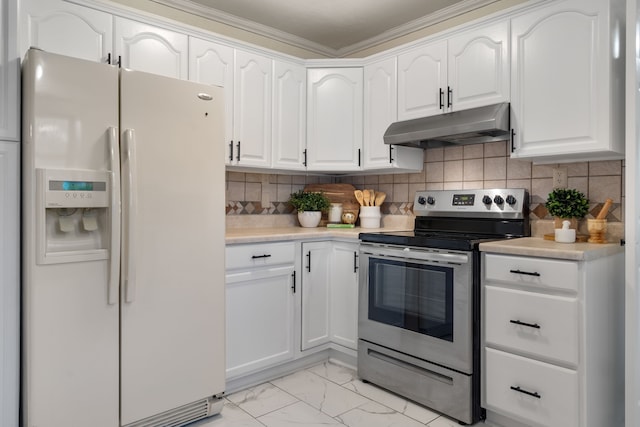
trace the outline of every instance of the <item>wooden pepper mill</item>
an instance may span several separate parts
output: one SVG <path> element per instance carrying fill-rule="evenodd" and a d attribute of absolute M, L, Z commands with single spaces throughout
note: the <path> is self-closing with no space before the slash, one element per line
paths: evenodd
<path fill-rule="evenodd" d="M 588 229 L 590 237 L 589 236 L 588 242 L 593 243 L 606 243 L 606 239 L 605 237 L 607 226 L 607 222 L 606 217 L 610 208 L 612 204 L 612 199 L 608 198 L 605 202 L 603 207 L 595 219 L 588 219 L 587 221 Z"/>

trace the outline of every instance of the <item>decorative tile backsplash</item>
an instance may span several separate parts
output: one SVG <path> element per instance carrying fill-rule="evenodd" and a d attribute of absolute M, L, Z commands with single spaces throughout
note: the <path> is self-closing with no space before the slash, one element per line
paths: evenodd
<path fill-rule="evenodd" d="M 567 172 L 569 188 L 575 188 L 587 195 L 590 201 L 590 217 L 597 215 L 607 197 L 614 201 L 607 219 L 612 222 L 624 222 L 624 160 L 542 165 L 535 165 L 528 161 L 511 159 L 505 141 L 491 143 L 429 149 L 425 150 L 424 167 L 422 173 L 400 174 L 338 176 L 285 175 L 227 172 L 227 215 L 258 214 L 289 214 L 293 212 L 287 201 L 290 194 L 312 183 L 351 183 L 357 188 L 370 188 L 387 193 L 387 198 L 381 209 L 384 214 L 397 215 L 411 215 L 414 195 L 417 190 L 437 189 L 526 188 L 530 195 L 531 219 L 550 219 L 544 204 L 547 196 L 553 189 L 553 168 L 563 168 Z"/>

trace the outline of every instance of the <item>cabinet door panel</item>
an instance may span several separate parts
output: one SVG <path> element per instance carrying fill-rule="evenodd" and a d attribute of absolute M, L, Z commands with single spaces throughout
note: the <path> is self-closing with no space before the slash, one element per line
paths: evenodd
<path fill-rule="evenodd" d="M 362 141 L 362 127 L 363 77 L 361 68 L 338 68 L 334 69 L 311 69 L 307 71 L 307 134 L 308 170 L 332 171 L 336 170 L 347 171 L 360 170 Z"/>
<path fill-rule="evenodd" d="M 234 153 L 234 161 L 241 166 L 269 167 L 271 163 L 272 75 L 272 62 L 269 58 L 244 51 L 236 50 L 235 69 L 234 114 L 234 137 L 236 145 L 240 144 L 239 150 Z"/>
<path fill-rule="evenodd" d="M 22 7 L 21 28 L 21 43 L 20 56 L 23 57 L 29 47 L 37 47 L 46 51 L 50 52 L 98 62 L 105 62 L 112 49 L 113 40 L 112 35 L 113 19 L 110 14 L 66 2 L 46 0 L 34 0 L 21 3 Z"/>
<path fill-rule="evenodd" d="M 115 17 L 115 46 L 116 56 L 120 57 L 122 67 L 161 75 L 175 78 L 188 79 L 188 37 L 185 35 L 127 19 Z"/>
<path fill-rule="evenodd" d="M 397 120 L 397 83 L 396 58 L 392 58 L 364 67 L 364 168 L 389 167 L 390 163 L 390 146 L 384 143 L 383 136 L 389 125 Z"/>
<path fill-rule="evenodd" d="M 399 55 L 398 60 L 398 120 L 405 120 L 439 114 L 445 111 L 447 83 L 447 45 L 445 41 L 425 46 L 410 52 Z M 444 91 L 442 101 L 445 105 L 441 107 L 440 90 Z"/>
<path fill-rule="evenodd" d="M 339 242 L 335 242 L 333 246 L 332 275 L 330 282 L 330 303 L 331 341 L 357 351 L 357 334 L 358 286 L 357 257 L 359 245 Z"/>
<path fill-rule="evenodd" d="M 448 41 L 448 62 L 449 72 L 448 83 L 452 90 L 452 110 L 459 110 L 509 101 L 509 32 L 508 21 L 496 24 L 453 37 Z"/>
<path fill-rule="evenodd" d="M 233 108 L 234 78 L 233 65 L 234 51 L 231 47 L 192 37 L 189 37 L 189 80 L 196 81 L 201 83 L 220 86 L 224 87 L 225 105 L 225 143 L 229 144 L 233 138 Z M 226 149 L 225 163 L 230 163 L 230 154 L 228 146 Z"/>
<path fill-rule="evenodd" d="M 330 320 L 329 316 L 330 302 L 330 289 L 329 285 L 331 274 L 331 253 L 332 249 L 331 242 L 316 242 L 312 243 L 303 243 L 302 248 L 303 255 L 302 292 L 302 351 L 326 343 L 330 342 Z"/>
<path fill-rule="evenodd" d="M 294 316 L 294 295 L 292 289 L 292 280 L 293 266 L 287 266 L 234 273 L 228 273 L 226 277 L 226 332 L 227 358 L 226 367 L 227 379 L 261 369 L 293 358 Z"/>
<path fill-rule="evenodd" d="M 291 170 L 305 170 L 303 154 L 306 144 L 306 70 L 304 66 L 278 61 L 274 61 L 273 135 L 272 141 L 273 161 L 273 167 Z"/>

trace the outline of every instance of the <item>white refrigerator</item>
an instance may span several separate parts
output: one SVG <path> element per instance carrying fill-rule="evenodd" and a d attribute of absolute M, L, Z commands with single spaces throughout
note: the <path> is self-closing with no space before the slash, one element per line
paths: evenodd
<path fill-rule="evenodd" d="M 22 391 L 23 427 L 55 427 L 180 426 L 220 411 L 225 384 L 224 267 L 225 192 L 222 89 L 30 49 L 23 63 L 23 132 Z"/>

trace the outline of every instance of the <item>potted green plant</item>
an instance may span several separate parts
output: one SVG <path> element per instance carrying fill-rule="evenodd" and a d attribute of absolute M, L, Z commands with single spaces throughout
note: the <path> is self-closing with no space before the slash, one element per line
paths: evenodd
<path fill-rule="evenodd" d="M 302 189 L 294 193 L 290 194 L 289 203 L 295 208 L 298 213 L 298 219 L 302 227 L 317 227 L 321 219 L 322 212 L 327 210 L 330 205 L 329 199 L 321 192 L 304 192 Z"/>
<path fill-rule="evenodd" d="M 570 228 L 576 229 L 578 220 L 584 217 L 588 213 L 589 205 L 589 201 L 583 193 L 575 189 L 556 188 L 549 194 L 545 205 L 550 215 L 555 216 L 554 228 L 562 228 L 562 223 L 565 219 L 570 221 Z"/>

